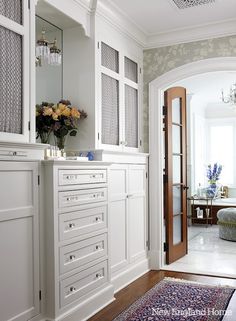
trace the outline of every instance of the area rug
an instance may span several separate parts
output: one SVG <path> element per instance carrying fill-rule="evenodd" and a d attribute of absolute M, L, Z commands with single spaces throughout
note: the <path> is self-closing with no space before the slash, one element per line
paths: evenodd
<path fill-rule="evenodd" d="M 228 287 L 205 285 L 187 281 L 176 279 L 166 278 L 156 285 L 117 317 L 112 321 L 196 321 L 221 321 L 228 312 L 227 309 L 229 303 L 234 293 L 235 289 Z"/>

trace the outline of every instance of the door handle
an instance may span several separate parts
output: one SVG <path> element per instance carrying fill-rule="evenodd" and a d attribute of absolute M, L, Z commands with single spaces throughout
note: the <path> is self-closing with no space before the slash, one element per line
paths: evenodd
<path fill-rule="evenodd" d="M 186 190 L 190 189 L 189 188 L 188 186 L 184 185 L 183 184 L 183 189 Z"/>

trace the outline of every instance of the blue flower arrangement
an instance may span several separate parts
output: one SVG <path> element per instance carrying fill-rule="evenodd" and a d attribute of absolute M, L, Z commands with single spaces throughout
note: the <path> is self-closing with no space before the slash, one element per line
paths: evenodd
<path fill-rule="evenodd" d="M 219 179 L 220 179 L 220 175 L 222 171 L 222 165 L 215 163 L 213 166 L 209 164 L 207 168 L 207 175 L 208 181 L 210 186 L 207 188 L 207 192 L 208 196 L 213 198 L 217 197 L 218 191 L 217 184 L 216 184 Z"/>
<path fill-rule="evenodd" d="M 217 184 L 215 183 L 219 180 L 221 172 L 222 172 L 222 165 L 221 165 L 217 163 L 216 162 L 213 166 L 213 167 L 209 164 L 207 168 L 207 176 L 209 183 L 209 184 L 213 185 L 211 184 Z"/>

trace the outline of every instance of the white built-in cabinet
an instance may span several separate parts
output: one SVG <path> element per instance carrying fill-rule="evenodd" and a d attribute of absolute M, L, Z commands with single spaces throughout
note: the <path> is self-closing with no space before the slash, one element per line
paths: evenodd
<path fill-rule="evenodd" d="M 146 165 L 124 164 L 112 164 L 110 170 L 109 188 L 110 198 L 110 220 L 111 264 L 112 280 L 115 279 L 114 283 L 116 290 L 134 278 L 140 273 L 139 266 L 143 263 L 142 272 L 144 272 L 147 265 L 147 226 L 148 222 L 147 209 L 147 170 Z M 125 273 L 127 273 L 127 277 L 124 278 Z"/>
<path fill-rule="evenodd" d="M 1 140 L 19 142 L 29 142 L 29 136 L 30 128 L 29 126 L 30 114 L 29 105 L 30 107 L 29 82 L 29 72 L 30 68 L 29 59 L 29 38 L 30 34 L 29 23 L 29 0 L 20 0 L 16 1 L 2 0 L 0 8 L 0 87 L 1 107 L 0 132 Z"/>
<path fill-rule="evenodd" d="M 87 162 L 83 163 L 74 161 L 45 161 L 43 165 L 44 179 L 44 198 L 46 254 L 46 310 L 45 315 L 52 320 L 85 320 L 99 309 L 113 300 L 114 289 L 110 282 L 110 230 L 109 226 L 110 216 L 108 201 L 108 167 L 103 162 Z"/>
<path fill-rule="evenodd" d="M 38 162 L 28 162 L 0 161 L 0 240 L 0 307 L 0 321 L 25 321 L 31 319 L 40 313 L 40 292 L 39 281 L 40 277 L 39 270 L 39 220 L 38 197 Z"/>

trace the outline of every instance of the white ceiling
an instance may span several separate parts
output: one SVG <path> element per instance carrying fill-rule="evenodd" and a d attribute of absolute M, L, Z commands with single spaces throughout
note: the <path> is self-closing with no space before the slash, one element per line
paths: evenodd
<path fill-rule="evenodd" d="M 112 12 L 117 16 L 118 21 L 122 21 L 120 24 L 121 28 L 126 28 L 127 32 L 145 48 L 153 48 L 201 40 L 226 36 L 235 34 L 236 30 L 236 0 L 217 0 L 209 4 L 205 4 L 185 9 L 179 9 L 175 4 L 173 0 L 98 0 L 98 5 L 108 9 L 107 13 Z"/>
<path fill-rule="evenodd" d="M 172 86 L 184 86 L 187 90 L 187 94 L 193 94 L 194 100 L 199 102 L 199 108 L 205 108 L 206 116 L 210 118 L 227 117 L 236 117 L 235 110 L 228 104 L 222 103 L 221 98 L 221 90 L 223 89 L 225 96 L 229 93 L 230 86 L 236 83 L 236 72 L 213 72 L 211 73 L 203 74 L 186 79 L 176 83 Z"/>
<path fill-rule="evenodd" d="M 148 35 L 154 35 L 154 34 L 172 31 L 178 29 L 188 28 L 205 24 L 217 23 L 222 21 L 234 19 L 236 18 L 236 0 L 218 0 L 214 3 L 207 4 L 185 9 L 180 9 L 174 4 L 173 0 L 109 0 L 109 2 L 116 6 L 118 11 L 119 9 L 142 30 Z"/>

